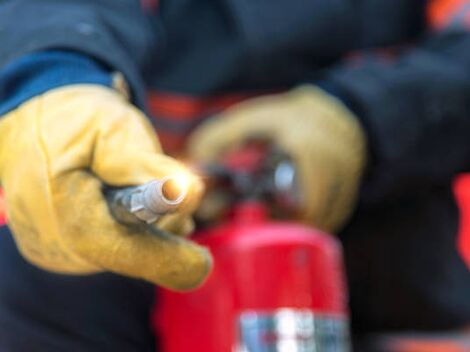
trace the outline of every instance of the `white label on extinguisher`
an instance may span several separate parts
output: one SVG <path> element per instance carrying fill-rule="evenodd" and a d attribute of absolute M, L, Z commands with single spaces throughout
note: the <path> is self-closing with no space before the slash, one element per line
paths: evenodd
<path fill-rule="evenodd" d="M 235 352 L 350 352 L 348 321 L 343 317 L 335 315 L 316 314 L 310 310 L 290 309 L 285 308 L 271 312 L 246 311 L 239 315 L 238 326 L 239 340 Z"/>

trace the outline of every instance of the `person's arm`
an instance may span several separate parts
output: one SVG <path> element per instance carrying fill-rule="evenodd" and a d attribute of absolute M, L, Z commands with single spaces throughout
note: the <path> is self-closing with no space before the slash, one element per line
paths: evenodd
<path fill-rule="evenodd" d="M 144 106 L 144 92 L 140 74 L 142 69 L 158 41 L 147 16 L 141 6 L 141 2 L 136 0 L 79 0 L 75 1 L 37 0 L 5 0 L 0 3 L 0 41 L 2 45 L 0 52 L 0 69 L 31 53 L 52 50 L 64 50 L 76 52 L 93 59 L 110 70 L 122 72 L 131 87 L 134 102 L 140 106 Z"/>
<path fill-rule="evenodd" d="M 470 169 L 470 1 L 459 1 L 435 0 L 429 2 L 429 12 L 430 30 L 419 45 L 393 60 L 384 60 L 381 56 L 367 55 L 367 60 L 360 66 L 346 64 L 333 70 L 327 81 L 328 86 L 334 90 L 360 118 L 367 131 L 371 155 L 368 175 L 364 184 L 364 199 L 369 202 L 399 197 L 410 192 L 426 192 L 432 187 L 448 183 L 455 174 Z"/>
<path fill-rule="evenodd" d="M 190 241 L 173 235 L 189 234 L 193 228 L 191 215 L 196 209 L 203 187 L 201 181 L 177 161 L 163 154 L 154 130 L 145 115 L 130 102 L 124 89 L 113 89 L 112 78 L 115 72 L 122 73 L 131 86 L 133 104 L 143 107 L 143 86 L 140 82 L 140 72 L 151 52 L 153 39 L 138 1 L 111 0 L 89 1 L 16 0 L 0 2 L 0 155 L 0 184 L 4 190 L 7 203 L 8 221 L 18 248 L 24 258 L 42 269 L 67 274 L 85 274 L 107 271 L 145 280 L 176 290 L 185 290 L 199 285 L 208 276 L 212 263 L 210 254 L 203 248 Z M 187 176 L 188 194 L 184 202 L 170 214 L 164 214 L 149 226 L 125 226 L 114 221 L 102 190 L 107 186 L 120 187 L 133 186 L 175 174 Z"/>
<path fill-rule="evenodd" d="M 33 98 L 50 90 L 76 84 L 90 84 L 111 87 L 115 86 L 118 81 L 125 82 L 121 75 L 113 72 L 90 57 L 77 52 L 58 50 L 49 50 L 27 54 L 0 68 L 0 116 L 4 115 L 28 100 Z"/>

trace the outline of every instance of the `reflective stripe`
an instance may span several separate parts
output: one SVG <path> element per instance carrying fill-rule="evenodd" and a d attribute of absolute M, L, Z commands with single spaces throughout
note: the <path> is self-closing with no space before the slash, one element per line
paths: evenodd
<path fill-rule="evenodd" d="M 417 338 L 414 340 L 410 339 L 401 341 L 399 339 L 393 340 L 385 347 L 390 347 L 390 349 L 387 348 L 386 351 L 411 352 L 421 352 L 419 351 L 428 352 L 468 352 L 470 347 L 469 342 L 464 340 L 460 341 L 456 337 L 455 340 L 435 337 L 428 340 L 428 341 Z"/>
<path fill-rule="evenodd" d="M 350 352 L 349 333 L 349 325 L 346 317 L 338 315 L 319 314 L 308 309 L 283 308 L 270 312 L 244 311 L 240 314 L 237 326 L 239 339 L 234 349 L 235 352 Z"/>
<path fill-rule="evenodd" d="M 210 115 L 225 109 L 241 101 L 254 96 L 253 94 L 238 94 L 224 95 L 212 97 L 195 97 L 187 95 L 162 93 L 158 92 L 153 92 L 148 95 L 148 104 L 153 115 L 171 116 L 173 120 L 186 121 L 192 120 L 202 115 Z"/>
<path fill-rule="evenodd" d="M 453 25 L 464 26 L 470 29 L 470 0 L 431 0 L 427 10 L 427 15 L 430 25 L 435 29 L 442 29 Z"/>
<path fill-rule="evenodd" d="M 253 94 L 230 94 L 211 97 L 196 97 L 180 94 L 173 94 L 157 92 L 152 92 L 148 94 L 148 104 L 150 112 L 154 119 L 157 132 L 164 150 L 170 154 L 176 154 L 181 150 L 190 132 L 201 122 L 207 118 L 216 114 L 235 104 L 244 100 L 256 96 Z"/>
<path fill-rule="evenodd" d="M 459 234 L 458 241 L 459 251 L 467 265 L 470 270 L 470 173 L 466 173 L 464 174 L 460 174 L 456 179 L 454 183 L 454 189 L 455 195 L 460 212 L 460 219 Z"/>

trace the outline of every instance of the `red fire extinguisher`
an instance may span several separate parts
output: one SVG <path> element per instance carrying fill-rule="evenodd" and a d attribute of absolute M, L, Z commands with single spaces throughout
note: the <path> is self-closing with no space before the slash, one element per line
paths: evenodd
<path fill-rule="evenodd" d="M 289 204 L 295 203 L 295 175 L 292 163 L 270 150 L 268 154 L 265 147 L 255 146 L 227 156 L 223 165 L 207 172 L 212 176 L 212 188 L 216 191 L 225 190 L 225 196 L 219 195 L 220 202 L 226 204 L 223 219 L 219 224 L 200 230 L 195 237 L 199 243 L 209 248 L 214 258 L 214 270 L 203 286 L 189 293 L 178 293 L 162 289 L 158 291 L 158 306 L 153 317 L 160 344 L 160 352 L 269 352 L 273 351 L 292 352 L 344 352 L 350 350 L 349 341 L 347 298 L 340 245 L 334 237 L 302 224 L 287 220 L 273 220 L 272 213 L 289 213 Z"/>

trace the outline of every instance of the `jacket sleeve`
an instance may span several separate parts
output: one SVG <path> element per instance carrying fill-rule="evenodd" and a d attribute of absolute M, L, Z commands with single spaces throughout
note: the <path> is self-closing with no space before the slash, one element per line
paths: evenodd
<path fill-rule="evenodd" d="M 373 203 L 386 199 L 401 197 L 407 193 L 426 192 L 432 187 L 447 185 L 456 173 L 470 169 L 470 20 L 470 1 L 433 0 L 429 2 L 430 27 L 428 33 L 417 46 L 390 60 L 378 55 L 363 55 L 367 58 L 358 67 L 347 64 L 341 65 L 330 72 L 327 82 L 360 117 L 368 133 L 371 158 L 370 166 L 364 184 L 363 199 Z"/>
<path fill-rule="evenodd" d="M 141 73 L 149 57 L 149 53 L 155 52 L 156 35 L 149 20 L 142 8 L 138 0 L 27 0 L 5 0 L 0 2 L 0 68 L 22 56 L 34 52 L 54 49 L 75 51 L 93 58 L 113 70 L 117 70 L 124 74 L 132 89 L 134 101 L 139 105 L 144 105 L 144 92 L 141 77 Z"/>

